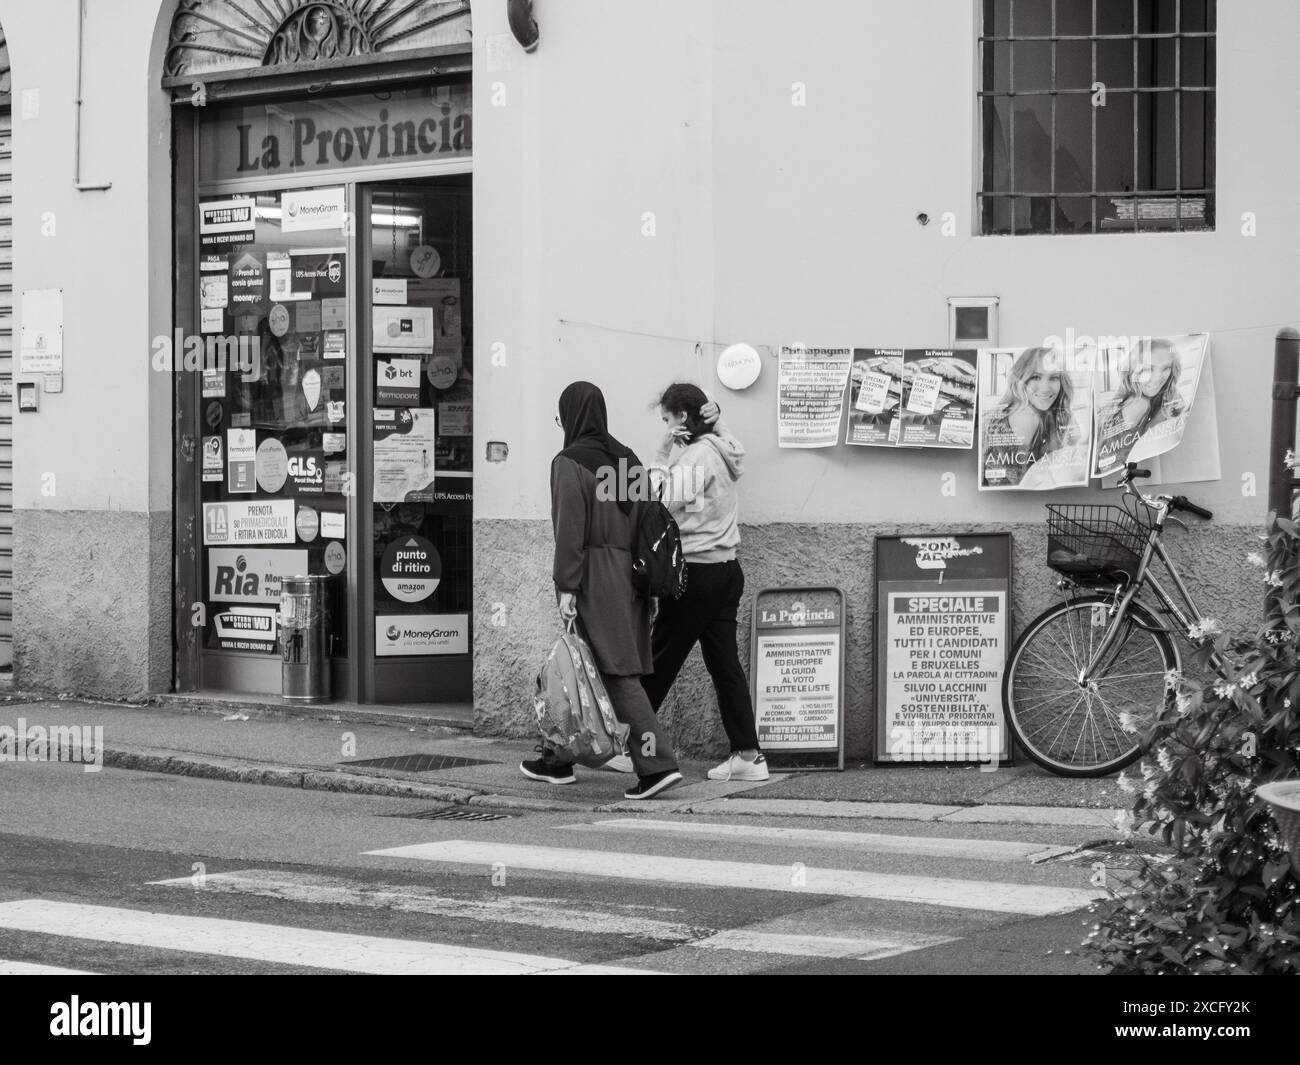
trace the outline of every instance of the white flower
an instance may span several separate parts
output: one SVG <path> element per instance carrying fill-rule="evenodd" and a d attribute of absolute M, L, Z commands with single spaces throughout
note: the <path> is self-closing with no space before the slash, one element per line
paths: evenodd
<path fill-rule="evenodd" d="M 1210 618 L 1205 618 L 1191 626 L 1188 634 L 1190 639 L 1195 641 L 1204 639 L 1222 633 L 1222 627 L 1216 619 Z"/>
<path fill-rule="evenodd" d="M 1264 582 L 1271 587 L 1282 587 L 1284 582 L 1279 570 L 1271 570 L 1264 576 Z"/>
<path fill-rule="evenodd" d="M 1180 671 L 1176 670 L 1168 670 L 1165 675 L 1165 686 L 1167 690 L 1176 690 L 1182 680 L 1182 675 Z"/>
<path fill-rule="evenodd" d="M 1157 761 L 1161 768 L 1167 773 L 1171 771 L 1173 767 L 1173 761 L 1167 750 L 1163 749 L 1157 752 Z"/>
<path fill-rule="evenodd" d="M 1139 727 L 1137 720 L 1132 715 L 1122 710 L 1118 715 L 1120 727 L 1127 733 L 1134 733 L 1138 731 Z"/>
<path fill-rule="evenodd" d="M 1265 567 L 1266 563 L 1262 554 L 1257 551 L 1251 551 L 1246 557 L 1247 562 L 1253 566 L 1261 568 Z"/>
<path fill-rule="evenodd" d="M 1288 449 L 1284 457 L 1284 466 L 1289 469 L 1295 469 L 1297 464 L 1296 457 L 1294 450 Z"/>
<path fill-rule="evenodd" d="M 1247 691 L 1255 686 L 1260 682 L 1256 671 L 1252 671 L 1239 677 L 1237 684 L 1242 691 Z"/>
<path fill-rule="evenodd" d="M 1215 694 L 1221 698 L 1230 698 L 1234 689 L 1234 685 L 1227 682 L 1220 681 L 1215 683 L 1213 690 Z"/>
<path fill-rule="evenodd" d="M 1135 781 L 1125 774 L 1121 774 L 1118 780 L 1118 785 L 1122 791 L 1128 794 L 1132 794 L 1136 793 L 1137 789 Z"/>
<path fill-rule="evenodd" d="M 1175 699 L 1176 710 L 1180 714 L 1185 714 L 1189 711 L 1191 704 L 1190 697 L 1180 692 Z"/>

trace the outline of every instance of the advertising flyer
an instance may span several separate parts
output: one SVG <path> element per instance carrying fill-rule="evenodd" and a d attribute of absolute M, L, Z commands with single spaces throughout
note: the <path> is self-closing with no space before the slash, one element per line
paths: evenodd
<path fill-rule="evenodd" d="M 434 545 L 425 538 L 412 535 L 390 543 L 382 555 L 379 573 L 385 590 L 395 599 L 407 603 L 420 602 L 430 597 L 439 585 L 442 570 L 440 557 Z"/>
<path fill-rule="evenodd" d="M 905 389 L 900 419 L 899 446 L 968 449 L 974 446 L 976 399 L 976 352 L 939 349 L 905 350 L 903 357 L 903 381 Z"/>
<path fill-rule="evenodd" d="M 229 268 L 228 287 L 228 296 L 231 312 L 258 315 L 264 313 L 266 306 L 266 270 L 262 259 L 256 253 L 246 252 L 233 258 Z"/>
<path fill-rule="evenodd" d="M 211 617 L 209 628 L 208 646 L 216 649 L 274 654 L 276 650 L 277 630 L 277 612 L 276 608 L 231 606 L 214 613 Z"/>
<path fill-rule="evenodd" d="M 375 654 L 380 657 L 467 654 L 469 649 L 468 614 L 385 614 L 375 616 Z"/>
<path fill-rule="evenodd" d="M 376 359 L 376 403 L 385 406 L 413 406 L 419 402 L 421 364 L 419 359 L 393 359 Z"/>
<path fill-rule="evenodd" d="M 340 249 L 320 250 L 291 250 L 289 254 L 290 263 L 291 289 L 297 299 L 341 298 L 346 292 L 345 268 L 345 252 Z"/>
<path fill-rule="evenodd" d="M 264 501 L 231 501 L 220 503 L 204 503 L 204 545 L 291 544 L 296 543 L 294 523 L 294 502 L 290 500 L 268 500 Z"/>
<path fill-rule="evenodd" d="M 309 450 L 307 451 L 296 451 L 290 454 L 287 461 L 287 474 L 289 490 L 295 496 L 323 494 L 324 488 L 324 478 L 325 464 L 323 450 Z"/>
<path fill-rule="evenodd" d="M 223 443 L 221 436 L 205 436 L 203 440 L 202 463 L 202 482 L 220 482 L 224 479 Z"/>
<path fill-rule="evenodd" d="M 432 354 L 434 345 L 432 308 L 394 305 L 380 305 L 372 307 L 372 348 L 375 353 L 422 354 Z"/>
<path fill-rule="evenodd" d="M 868 446 L 895 446 L 899 440 L 900 414 L 903 391 L 903 349 L 854 349 L 851 376 L 851 398 L 845 444 Z"/>
<path fill-rule="evenodd" d="M 889 651 L 884 705 L 885 733 L 895 750 L 927 751 L 941 755 L 944 761 L 991 761 L 1002 748 L 1001 684 L 1005 659 L 1005 594 L 1001 592 L 963 592 L 928 589 L 912 594 L 890 594 L 885 636 Z"/>
<path fill-rule="evenodd" d="M 224 248 L 250 242 L 255 238 L 256 227 L 255 214 L 255 201 L 250 197 L 240 197 L 200 204 L 200 247 L 202 252 L 210 254 Z"/>
<path fill-rule="evenodd" d="M 427 502 L 433 499 L 435 444 L 435 410 L 420 408 L 373 408 L 373 502 Z"/>
<path fill-rule="evenodd" d="M 209 600 L 234 603 L 280 603 L 282 578 L 306 574 L 308 570 L 308 551 L 293 549 L 211 548 L 208 552 Z"/>
<path fill-rule="evenodd" d="M 753 663 L 755 722 L 761 748 L 768 751 L 838 751 L 840 739 L 842 597 L 819 597 L 816 605 L 809 605 L 813 595 L 804 596 L 799 590 L 783 590 L 762 594 L 755 603 Z"/>
<path fill-rule="evenodd" d="M 849 348 L 815 348 L 782 345 L 779 352 L 778 389 L 778 442 L 780 447 L 797 448 L 833 447 L 838 440 L 845 388 L 850 372 L 852 352 Z"/>
<path fill-rule="evenodd" d="M 1182 336 L 1122 339 L 1121 343 L 1107 345 L 1098 351 L 1093 381 L 1094 447 L 1091 476 L 1098 479 L 1120 473 L 1128 462 L 1139 463 L 1173 450 L 1182 440 L 1195 404 L 1198 386 L 1207 357 L 1209 335 L 1202 333 Z"/>
<path fill-rule="evenodd" d="M 227 434 L 227 458 L 228 480 L 227 490 L 231 493 L 255 493 L 257 489 L 256 480 L 256 432 L 252 429 L 228 429 Z"/>
<path fill-rule="evenodd" d="M 345 190 L 343 186 L 284 191 L 281 196 L 282 215 L 280 221 L 282 233 L 312 230 L 333 229 L 343 233 L 345 222 Z"/>
<path fill-rule="evenodd" d="M 1010 747 L 1001 698 L 1002 679 L 1011 633 L 1010 605 L 1011 535 L 935 533 L 876 537 L 875 603 L 878 620 L 875 636 L 876 762 L 994 764 L 1008 759 Z"/>
<path fill-rule="evenodd" d="M 1062 348 L 1037 347 L 1018 349 L 984 349 L 979 352 L 978 374 L 980 491 L 1040 490 L 1087 485 L 1092 433 L 1092 350 L 1084 350 L 1068 361 Z"/>

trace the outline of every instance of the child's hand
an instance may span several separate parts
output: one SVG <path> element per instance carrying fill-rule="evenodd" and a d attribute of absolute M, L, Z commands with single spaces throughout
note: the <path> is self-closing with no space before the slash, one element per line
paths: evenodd
<path fill-rule="evenodd" d="M 715 400 L 710 400 L 700 408 L 700 415 L 703 421 L 710 426 L 716 423 L 720 416 L 720 407 Z"/>

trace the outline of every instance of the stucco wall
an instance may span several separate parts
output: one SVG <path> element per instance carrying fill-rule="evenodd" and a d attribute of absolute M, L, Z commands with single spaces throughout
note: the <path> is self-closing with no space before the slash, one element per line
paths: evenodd
<path fill-rule="evenodd" d="M 17 357 L 23 289 L 62 288 L 64 307 L 64 391 L 41 396 L 40 412 L 14 416 L 15 578 L 14 582 L 15 678 L 20 685 L 123 695 L 165 690 L 170 686 L 171 640 L 170 586 L 171 380 L 151 369 L 152 337 L 171 333 L 170 115 L 161 84 L 161 50 L 174 1 L 102 0 L 85 5 L 80 174 L 84 183 L 112 183 L 107 191 L 77 191 L 74 180 L 77 0 L 0 1 L 0 23 L 5 31 L 13 73 L 14 333 Z M 26 90 L 38 93 L 38 113 L 24 118 L 23 103 Z"/>
<path fill-rule="evenodd" d="M 505 521 L 476 522 L 475 606 L 477 617 L 494 621 L 476 628 L 475 703 L 477 731 L 528 736 L 537 732 L 531 704 L 534 679 L 560 629 L 549 577 L 552 545 L 549 521 Z M 774 523 L 744 527 L 740 558 L 747 578 L 740 638 L 742 661 L 748 663 L 750 612 L 754 593 L 762 587 L 832 583 L 844 589 L 847 603 L 846 750 L 849 757 L 866 758 L 874 751 L 873 593 L 875 536 L 928 530 L 911 522 L 904 524 L 842 524 Z M 1246 631 L 1258 623 L 1264 588 L 1259 570 L 1246 564 L 1246 553 L 1256 547 L 1253 528 L 1218 525 L 1168 531 L 1166 541 L 1203 611 L 1234 631 Z M 697 648 L 661 712 L 682 754 L 715 756 L 727 749 L 712 688 Z M 1013 536 L 1013 625 L 1015 633 L 1058 598 L 1054 574 L 1045 568 L 1045 528 L 1040 524 L 1015 526 L 984 524 L 955 526 L 950 532 L 1011 531 Z"/>

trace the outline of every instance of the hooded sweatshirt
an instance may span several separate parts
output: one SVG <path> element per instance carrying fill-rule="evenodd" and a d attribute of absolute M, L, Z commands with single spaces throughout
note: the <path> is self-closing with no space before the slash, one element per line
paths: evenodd
<path fill-rule="evenodd" d="M 679 526 L 686 561 L 690 563 L 714 563 L 734 560 L 739 542 L 737 482 L 743 471 L 744 447 L 719 421 L 711 433 L 704 434 L 685 447 L 660 449 L 655 462 L 664 475 L 663 501 Z"/>

